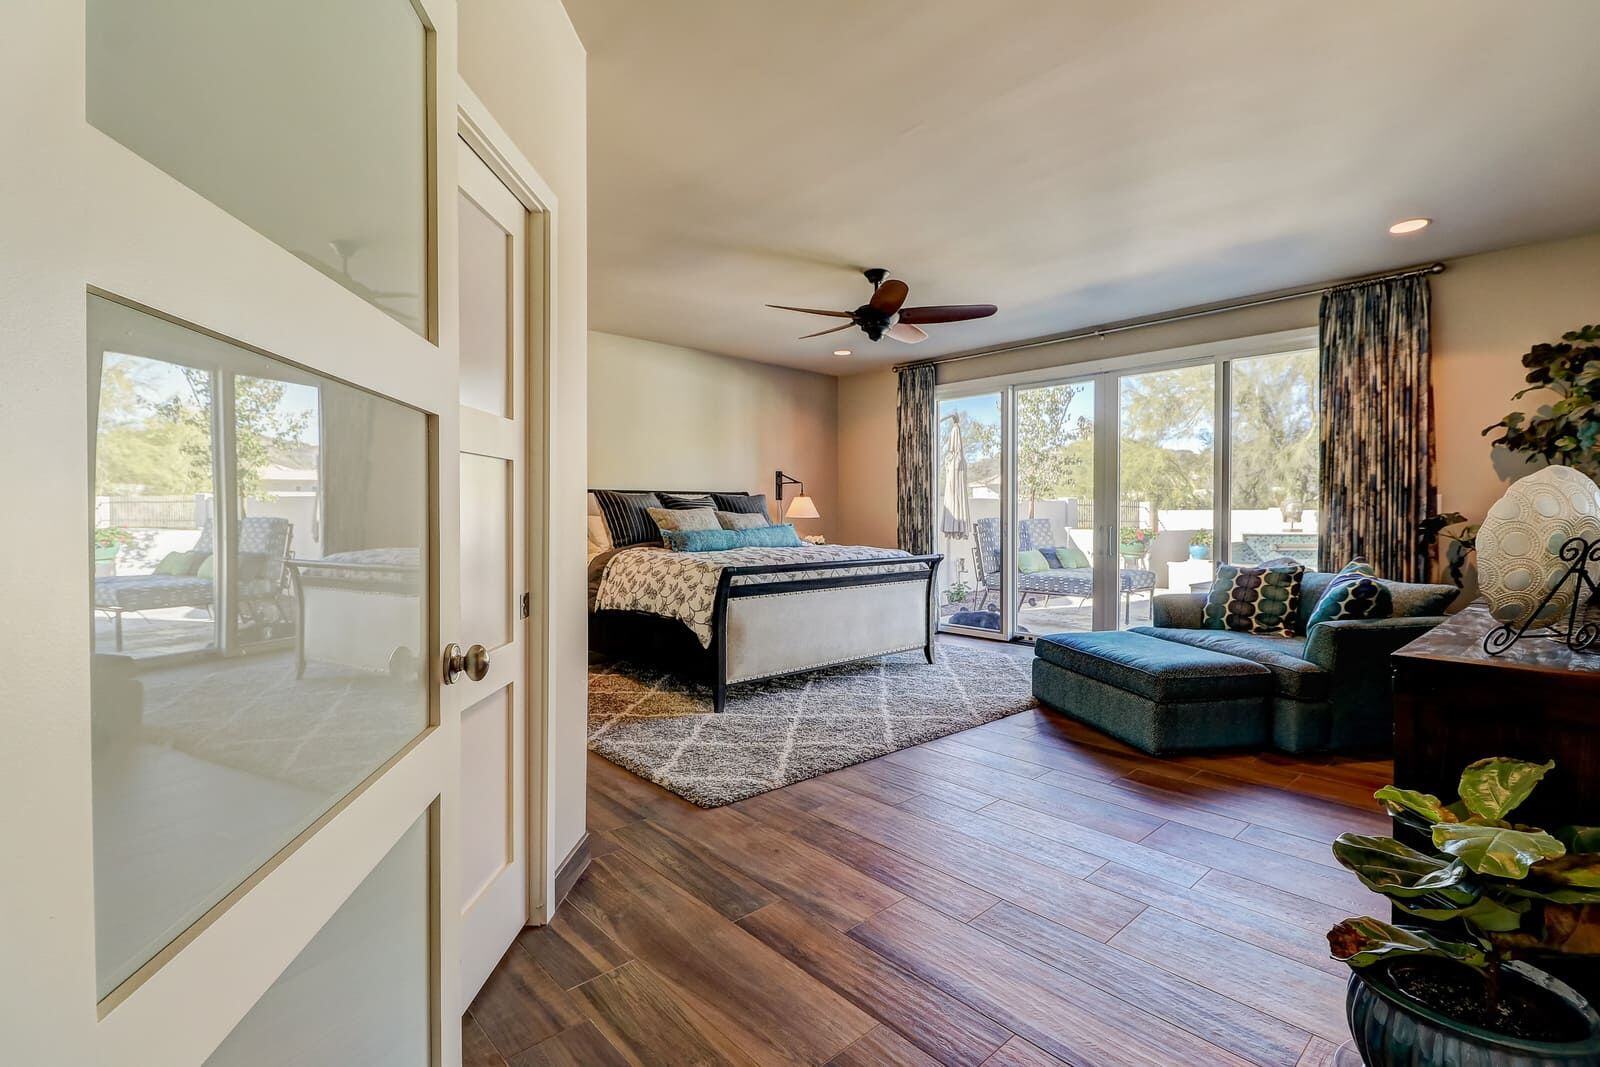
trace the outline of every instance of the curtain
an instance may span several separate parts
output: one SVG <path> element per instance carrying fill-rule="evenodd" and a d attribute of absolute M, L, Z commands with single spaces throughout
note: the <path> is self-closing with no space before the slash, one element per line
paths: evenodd
<path fill-rule="evenodd" d="M 1436 508 L 1433 475 L 1434 431 L 1430 377 L 1429 288 L 1426 276 L 1418 275 L 1331 289 L 1322 295 L 1319 318 L 1321 457 L 1320 461 L 1321 567 L 1335 571 L 1357 554 L 1365 557 L 1382 577 L 1403 581 L 1427 581 L 1428 561 L 1417 527 Z"/>
<path fill-rule="evenodd" d="M 932 513 L 933 483 L 932 465 L 934 413 L 935 367 L 929 364 L 901 368 L 898 381 L 897 426 L 898 457 L 896 479 L 899 548 L 917 554 L 932 553 L 934 544 Z"/>

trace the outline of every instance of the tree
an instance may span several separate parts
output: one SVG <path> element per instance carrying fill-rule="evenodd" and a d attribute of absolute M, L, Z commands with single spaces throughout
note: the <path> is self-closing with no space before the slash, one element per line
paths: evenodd
<path fill-rule="evenodd" d="M 276 449 L 299 440 L 309 424 L 309 412 L 290 414 L 279 409 L 286 387 L 284 382 L 241 375 L 233 375 L 233 430 L 235 491 L 243 514 L 246 500 L 260 497 L 260 471 L 267 465 Z M 188 396 L 178 394 L 155 405 L 156 418 L 171 425 L 190 429 L 180 448 L 195 476 L 209 478 L 212 465 L 212 394 L 215 375 L 205 370 L 183 367 L 182 372 L 188 387 Z"/>
<path fill-rule="evenodd" d="M 1123 498 L 1149 502 L 1156 513 L 1162 509 L 1203 508 L 1212 506 L 1214 466 L 1214 368 L 1210 364 L 1129 376 L 1121 379 L 1121 437 L 1120 476 Z"/>
<path fill-rule="evenodd" d="M 1233 410 L 1231 445 L 1232 507 L 1242 509 L 1266 509 L 1291 503 L 1314 504 L 1317 498 L 1320 448 L 1316 400 L 1319 370 L 1315 352 L 1305 352 L 1235 361 L 1231 383 Z"/>
<path fill-rule="evenodd" d="M 1017 490 L 1020 498 L 1027 498 L 1029 518 L 1034 517 L 1037 499 L 1057 495 L 1084 461 L 1081 451 L 1075 455 L 1069 448 L 1074 442 L 1092 438 L 1093 422 L 1085 417 L 1072 418 L 1070 409 L 1074 398 L 1082 390 L 1081 386 L 1063 385 L 1017 391 Z"/>

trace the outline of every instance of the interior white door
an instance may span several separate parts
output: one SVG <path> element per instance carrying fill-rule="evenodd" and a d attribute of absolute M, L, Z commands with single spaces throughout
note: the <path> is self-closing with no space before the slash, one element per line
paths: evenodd
<path fill-rule="evenodd" d="M 460 339 L 460 644 L 465 648 L 481 645 L 488 658 L 487 673 L 479 680 L 461 674 L 461 795 L 460 808 L 461 1006 L 464 1010 L 529 918 L 527 652 L 525 461 L 529 423 L 526 383 L 529 212 L 467 143 L 457 139 Z"/>

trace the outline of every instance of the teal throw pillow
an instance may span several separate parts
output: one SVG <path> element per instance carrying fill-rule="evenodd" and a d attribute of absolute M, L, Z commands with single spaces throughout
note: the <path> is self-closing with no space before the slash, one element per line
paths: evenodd
<path fill-rule="evenodd" d="M 1393 597 L 1387 585 L 1376 578 L 1372 566 L 1358 557 L 1339 571 L 1329 583 L 1307 620 L 1308 635 L 1319 624 L 1327 621 L 1351 619 L 1356 620 L 1390 618 L 1394 610 Z"/>
<path fill-rule="evenodd" d="M 1304 567 L 1298 564 L 1266 565 L 1255 567 L 1221 564 L 1218 569 L 1204 606 L 1203 629 L 1224 630 L 1270 636 L 1294 636 Z"/>
<path fill-rule="evenodd" d="M 677 552 L 700 552 L 729 550 L 739 546 L 739 531 L 720 529 L 713 530 L 705 529 L 681 530 L 662 530 L 661 534 L 668 549 Z"/>
<path fill-rule="evenodd" d="M 738 536 L 738 547 L 803 547 L 804 543 L 799 537 L 793 524 L 774 524 L 733 531 Z"/>

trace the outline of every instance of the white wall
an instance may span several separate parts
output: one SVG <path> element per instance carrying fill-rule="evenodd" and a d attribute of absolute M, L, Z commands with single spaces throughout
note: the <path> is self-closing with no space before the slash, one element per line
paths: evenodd
<path fill-rule="evenodd" d="M 585 835 L 587 648 L 585 557 L 586 504 L 587 274 L 586 54 L 559 0 L 460 0 L 458 61 L 460 73 L 552 189 L 558 200 L 555 273 L 555 332 L 549 388 L 553 413 L 550 503 L 557 533 L 549 544 L 551 620 L 555 641 L 549 665 L 554 699 L 549 712 L 547 869 L 551 874 Z"/>
<path fill-rule="evenodd" d="M 775 470 L 802 479 L 822 518 L 795 522 L 799 533 L 832 535 L 837 528 L 837 378 L 612 334 L 592 332 L 589 338 L 589 465 L 590 485 L 603 488 L 722 489 L 766 493 L 771 504 Z M 799 490 L 791 485 L 784 490 L 786 503 Z"/>

